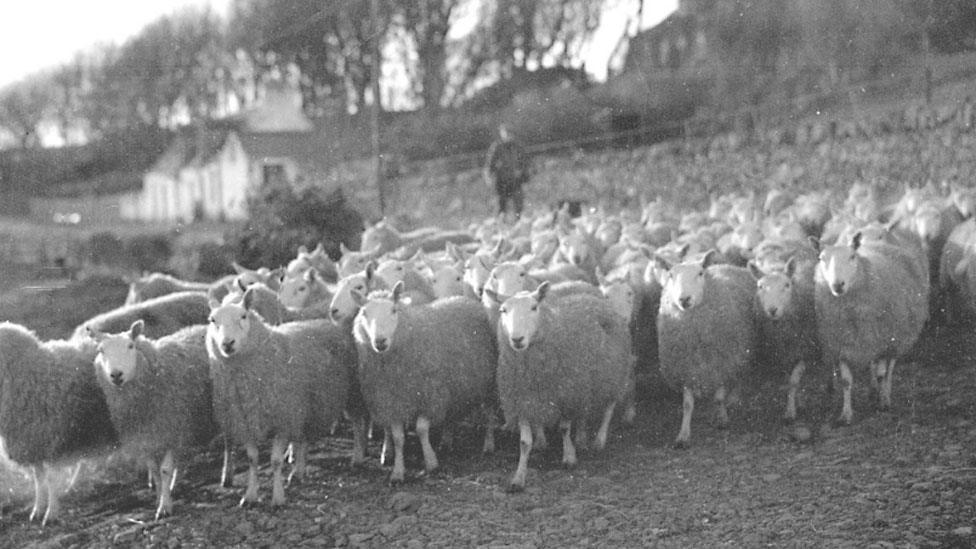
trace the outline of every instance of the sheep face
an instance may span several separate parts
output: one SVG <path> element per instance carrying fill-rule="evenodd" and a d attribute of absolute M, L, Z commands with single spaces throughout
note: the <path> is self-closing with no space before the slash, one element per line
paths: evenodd
<path fill-rule="evenodd" d="M 344 244 L 340 244 L 340 248 L 342 255 L 338 263 L 338 273 L 339 277 L 344 277 L 356 273 L 365 269 L 367 264 L 375 258 L 379 253 L 381 248 L 381 244 L 377 244 L 374 248 L 367 251 L 361 251 L 357 252 L 349 250 Z"/>
<path fill-rule="evenodd" d="M 134 321 L 128 332 L 116 334 L 106 334 L 93 330 L 89 326 L 89 334 L 97 343 L 97 352 L 94 363 L 97 371 L 116 386 L 120 387 L 134 378 L 137 372 L 139 351 L 136 346 L 136 342 L 142 335 L 144 331 L 144 320 Z"/>
<path fill-rule="evenodd" d="M 251 316 L 245 304 L 230 303 L 221 305 L 211 310 L 207 332 L 207 337 L 213 344 L 213 348 L 226 358 L 235 354 L 243 347 L 250 329 Z M 250 292 L 246 292 L 242 303 L 247 303 Z"/>
<path fill-rule="evenodd" d="M 528 281 L 528 273 L 525 267 L 516 262 L 504 262 L 495 266 L 492 270 L 484 287 L 490 289 L 500 296 L 511 296 L 519 292 L 527 289 Z"/>
<path fill-rule="evenodd" d="M 313 285 L 319 281 L 314 268 L 309 268 L 301 274 L 296 276 L 287 276 L 282 279 L 278 291 L 278 299 L 285 308 L 300 309 L 307 306 L 312 290 Z"/>
<path fill-rule="evenodd" d="M 456 267 L 452 265 L 446 265 L 434 269 L 432 273 L 432 286 L 433 292 L 436 298 L 440 298 L 464 295 L 464 284 L 462 272 Z"/>
<path fill-rule="evenodd" d="M 700 303 L 704 294 L 705 280 L 705 266 L 699 262 L 686 262 L 674 266 L 668 271 L 663 286 L 662 299 L 668 299 L 675 306 L 681 310 L 687 310 L 691 309 Z"/>
<path fill-rule="evenodd" d="M 539 320 L 539 301 L 536 292 L 521 291 L 504 301 L 500 308 L 499 325 L 505 334 L 509 345 L 516 352 L 523 351 L 529 347 L 538 328 Z"/>
<path fill-rule="evenodd" d="M 371 296 L 361 307 L 355 321 L 356 328 L 355 332 L 357 340 L 361 343 L 368 341 L 373 350 L 378 353 L 385 353 L 392 347 L 399 317 L 399 309 L 395 298 L 391 298 L 384 292 L 377 296 Z M 402 283 L 397 285 L 402 287 Z"/>
<path fill-rule="evenodd" d="M 950 187 L 950 198 L 953 204 L 963 218 L 968 218 L 973 216 L 976 211 L 976 188 L 969 188 L 952 183 Z"/>
<path fill-rule="evenodd" d="M 392 259 L 388 259 L 380 261 L 376 269 L 375 274 L 385 281 L 391 288 L 396 282 L 405 280 L 407 267 L 403 261 Z"/>
<path fill-rule="evenodd" d="M 861 233 L 856 233 L 849 245 L 837 245 L 825 247 L 820 254 L 817 268 L 830 291 L 833 295 L 838 297 L 849 291 L 857 272 L 859 262 L 857 252 L 861 239 Z"/>
<path fill-rule="evenodd" d="M 633 287 L 627 282 L 623 280 L 616 280 L 614 281 L 601 283 L 600 288 L 601 292 L 607 299 L 612 309 L 616 312 L 623 318 L 629 321 L 632 317 L 635 306 L 636 293 Z"/>
<path fill-rule="evenodd" d="M 548 261 L 556 252 L 559 246 L 559 238 L 556 232 L 551 230 L 546 230 L 532 234 L 530 241 L 530 251 L 532 255 L 544 261 Z"/>
<path fill-rule="evenodd" d="M 138 362 L 138 352 L 134 339 L 130 333 L 104 335 L 97 347 L 98 351 L 95 360 L 95 366 L 100 374 L 118 388 L 135 378 Z"/>
<path fill-rule="evenodd" d="M 473 290 L 476 295 L 481 296 L 491 271 L 494 262 L 489 252 L 478 252 L 469 257 L 465 263 L 463 280 Z"/>
<path fill-rule="evenodd" d="M 593 251 L 589 242 L 585 235 L 578 231 L 575 231 L 568 234 L 562 235 L 559 240 L 559 252 L 566 260 L 573 264 L 578 266 L 584 264 L 589 258 Z"/>
<path fill-rule="evenodd" d="M 925 242 L 930 243 L 937 239 L 942 233 L 942 213 L 938 205 L 927 203 L 918 207 L 914 214 L 913 219 L 914 230 Z"/>
<path fill-rule="evenodd" d="M 757 295 L 761 309 L 766 316 L 772 319 L 782 318 L 785 312 L 789 308 L 792 294 L 792 279 L 785 273 L 770 273 L 757 280 Z"/>
<path fill-rule="evenodd" d="M 606 248 L 618 242 L 620 239 L 622 232 L 622 223 L 616 219 L 610 219 L 602 222 L 596 231 L 595 236 L 602 246 Z"/>

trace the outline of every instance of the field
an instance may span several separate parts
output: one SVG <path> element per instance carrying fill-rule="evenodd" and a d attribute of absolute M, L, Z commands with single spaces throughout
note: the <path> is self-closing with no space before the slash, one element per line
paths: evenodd
<path fill-rule="evenodd" d="M 350 446 L 346 431 L 313 449 L 311 477 L 302 485 L 287 487 L 289 504 L 276 512 L 263 503 L 254 509 L 237 509 L 244 472 L 238 468 L 237 489 L 218 488 L 218 452 L 201 453 L 178 488 L 175 517 L 152 522 L 152 497 L 139 470 L 120 455 L 93 462 L 65 500 L 64 522 L 44 529 L 27 524 L 29 486 L 20 475 L 0 471 L 0 545 L 204 547 L 214 546 L 485 547 L 649 546 L 680 547 L 828 546 L 833 547 L 969 547 L 976 543 L 976 346 L 971 325 L 927 331 L 911 356 L 896 368 L 892 411 L 877 412 L 863 371 L 858 373 L 854 425 L 834 427 L 840 397 L 828 391 L 830 373 L 816 370 L 805 378 L 799 425 L 786 427 L 780 421 L 783 404 L 782 376 L 762 369 L 749 378 L 727 431 L 712 427 L 707 404 L 697 408 L 690 450 L 670 449 L 680 418 L 680 396 L 657 387 L 644 388 L 635 426 L 616 428 L 605 452 L 582 452 L 579 466 L 570 471 L 560 467 L 558 447 L 533 457 L 526 494 L 507 495 L 504 488 L 517 460 L 518 442 L 511 432 L 501 437 L 496 455 L 480 456 L 477 432 L 465 429 L 453 451 L 440 454 L 446 472 L 434 476 L 412 475 L 404 486 L 390 489 L 384 481 L 388 472 L 373 460 L 363 469 L 350 469 L 345 458 Z M 894 196 L 906 183 L 976 182 L 976 135 L 944 129 L 856 138 L 803 146 L 757 144 L 728 150 L 681 142 L 640 149 L 543 158 L 527 191 L 530 208 L 542 207 L 559 198 L 575 198 L 616 211 L 658 196 L 682 209 L 703 208 L 711 192 L 760 190 L 773 185 L 802 190 L 826 188 L 842 191 L 855 181 L 875 181 Z M 24 323 L 48 337 L 63 337 L 82 319 L 121 303 L 125 284 L 116 276 L 101 276 L 82 283 L 9 291 L 0 300 L 3 319 Z M 488 213 L 488 194 L 475 171 L 443 177 L 404 181 L 397 210 L 403 217 L 460 227 Z M 420 470 L 419 450 L 411 439 L 409 470 Z"/>

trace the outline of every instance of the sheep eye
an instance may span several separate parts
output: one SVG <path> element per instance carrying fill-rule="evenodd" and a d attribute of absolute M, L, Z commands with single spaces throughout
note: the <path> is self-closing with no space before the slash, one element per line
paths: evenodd
<path fill-rule="evenodd" d="M 538 310 L 538 306 L 537 305 L 533 305 L 530 310 L 534 312 Z"/>
<path fill-rule="evenodd" d="M 212 324 L 216 323 L 214 317 L 210 316 L 209 318 L 208 316 L 208 322 Z"/>
<path fill-rule="evenodd" d="M 354 289 L 361 292 L 365 289 L 363 285 L 359 285 L 354 288 Z"/>
<path fill-rule="evenodd" d="M 303 286 L 299 288 L 298 291 L 301 292 L 307 291 L 307 287 Z"/>
<path fill-rule="evenodd" d="M 134 348 L 134 344 L 133 343 L 129 343 L 127 347 L 130 351 L 131 350 Z"/>
<path fill-rule="evenodd" d="M 242 314 L 240 318 L 242 319 L 240 320 L 245 320 L 247 318 L 247 314 L 245 313 L 243 314 Z"/>

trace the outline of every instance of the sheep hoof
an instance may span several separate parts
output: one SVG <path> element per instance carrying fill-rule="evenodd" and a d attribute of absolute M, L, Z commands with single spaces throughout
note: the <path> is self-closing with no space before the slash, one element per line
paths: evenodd
<path fill-rule="evenodd" d="M 512 482 L 507 486 L 506 492 L 510 494 L 516 494 L 524 492 L 525 487 L 523 484 Z"/>
<path fill-rule="evenodd" d="M 424 470 L 424 476 L 428 478 L 435 479 L 442 479 L 447 477 L 448 475 L 447 471 L 443 467 L 439 467 L 429 470 Z"/>
<path fill-rule="evenodd" d="M 834 420 L 833 425 L 836 427 L 843 427 L 850 426 L 852 422 L 851 418 L 843 416 L 839 416 Z"/>
<path fill-rule="evenodd" d="M 157 523 L 160 519 L 168 517 L 171 515 L 171 510 L 165 509 L 158 509 L 155 515 L 154 519 Z"/>
<path fill-rule="evenodd" d="M 391 475 L 391 476 L 388 481 L 388 485 L 391 487 L 398 487 L 403 485 L 405 480 L 401 477 L 395 477 Z"/>
<path fill-rule="evenodd" d="M 244 496 L 239 503 L 238 507 L 245 509 L 253 508 L 257 506 L 259 502 L 258 500 L 251 500 Z"/>
<path fill-rule="evenodd" d="M 679 440 L 681 439 L 673 441 L 675 442 L 672 445 L 672 449 L 679 450 L 687 450 L 690 446 L 690 442 L 686 440 Z"/>

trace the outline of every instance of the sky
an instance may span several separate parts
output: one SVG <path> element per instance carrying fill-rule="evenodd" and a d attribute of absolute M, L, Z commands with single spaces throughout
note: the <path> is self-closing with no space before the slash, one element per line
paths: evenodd
<path fill-rule="evenodd" d="M 21 0 L 6 3 L 0 23 L 0 87 L 23 78 L 27 75 L 55 67 L 72 59 L 76 52 L 87 50 L 99 43 L 122 43 L 160 16 L 170 14 L 187 5 L 201 6 L 208 5 L 218 13 L 225 14 L 231 0 Z M 593 67 L 605 62 L 615 44 L 616 36 L 608 29 L 626 23 L 627 15 L 625 10 L 618 8 L 609 10 L 588 57 L 587 67 Z M 675 9 L 678 0 L 645 0 L 643 29 L 654 25 Z M 617 5 L 634 6 L 637 2 L 618 0 Z"/>

